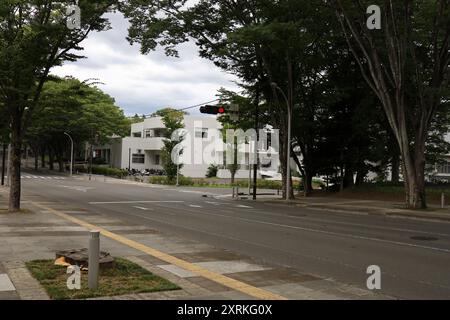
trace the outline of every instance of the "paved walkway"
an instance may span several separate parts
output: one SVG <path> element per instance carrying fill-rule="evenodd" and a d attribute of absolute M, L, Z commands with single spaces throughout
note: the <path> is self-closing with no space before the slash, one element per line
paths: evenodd
<path fill-rule="evenodd" d="M 38 259 L 53 259 L 56 250 L 87 247 L 89 236 L 88 229 L 63 217 L 67 216 L 94 225 L 142 247 L 152 249 L 145 251 L 136 249 L 136 245 L 130 245 L 102 236 L 101 241 L 101 248 L 117 257 L 124 257 L 138 264 L 152 272 L 169 280 L 181 287 L 178 291 L 139 294 L 133 294 L 117 297 L 108 297 L 102 299 L 255 299 L 251 294 L 246 294 L 225 284 L 235 281 L 253 288 L 289 299 L 377 299 L 386 298 L 370 291 L 361 289 L 315 275 L 305 274 L 289 268 L 268 265 L 237 254 L 202 243 L 161 233 L 148 227 L 130 224 L 121 220 L 88 212 L 64 203 L 52 202 L 45 202 L 33 196 L 25 196 L 23 206 L 31 212 L 15 214 L 0 213 L 0 299 L 48 299 L 46 292 L 31 276 L 23 264 L 27 261 Z M 7 189 L 0 187 L 0 212 L 6 208 Z M 189 266 L 189 270 L 167 261 L 182 261 L 182 265 Z M 165 254 L 158 258 L 147 252 L 157 252 Z M 209 274 L 219 275 L 215 277 L 204 277 Z M 216 277 L 224 281 L 215 281 Z M 164 255 L 172 257 L 167 260 Z"/>

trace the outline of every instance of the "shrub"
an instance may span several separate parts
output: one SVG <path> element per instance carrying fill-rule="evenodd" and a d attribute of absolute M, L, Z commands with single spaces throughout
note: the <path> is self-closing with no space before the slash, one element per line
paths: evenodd
<path fill-rule="evenodd" d="M 218 166 L 216 165 L 211 164 L 208 168 L 207 170 L 206 177 L 207 178 L 213 178 L 217 177 L 218 170 Z"/>
<path fill-rule="evenodd" d="M 149 179 L 149 183 L 154 184 L 161 184 L 159 185 L 169 184 L 166 176 L 151 176 Z"/>
<path fill-rule="evenodd" d="M 92 173 L 95 174 L 103 175 L 108 176 L 117 177 L 121 178 L 128 175 L 128 174 L 127 170 L 115 168 L 102 167 L 98 166 L 93 166 L 92 169 Z"/>

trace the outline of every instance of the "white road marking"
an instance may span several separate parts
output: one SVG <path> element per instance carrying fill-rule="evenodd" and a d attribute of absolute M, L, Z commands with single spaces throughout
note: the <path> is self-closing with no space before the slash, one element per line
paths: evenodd
<path fill-rule="evenodd" d="M 45 176 L 27 175 L 21 175 L 21 179 L 35 179 L 50 180 L 54 179 L 55 180 L 65 180 L 66 178 L 67 177 L 57 176 Z M 7 176 L 6 177 L 7 179 Z"/>
<path fill-rule="evenodd" d="M 238 205 L 235 207 L 242 208 L 252 208 L 254 207 L 242 205 Z"/>
<path fill-rule="evenodd" d="M 205 203 L 215 205 L 216 206 L 221 205 L 221 203 L 209 201 L 205 201 Z"/>
<path fill-rule="evenodd" d="M 218 216 L 227 218 L 231 219 L 235 219 L 248 222 L 275 226 L 284 228 L 295 229 L 309 232 L 329 235 L 347 238 L 357 239 L 378 242 L 391 244 L 401 246 L 413 247 L 418 248 L 431 250 L 450 253 L 450 249 L 446 249 L 428 246 L 417 245 L 409 243 L 370 237 L 354 235 L 328 231 L 317 229 L 301 227 L 294 226 L 267 222 L 256 220 L 237 217 L 231 217 L 226 215 L 206 213 L 201 213 L 204 214 Z"/>
<path fill-rule="evenodd" d="M 146 211 L 153 210 L 153 209 L 143 207 L 137 206 L 133 206 L 133 208 L 134 208 Z"/>
<path fill-rule="evenodd" d="M 89 190 L 96 189 L 93 187 L 77 186 L 72 186 L 58 185 L 58 187 L 62 187 L 67 189 L 74 190 L 86 193 Z"/>
<path fill-rule="evenodd" d="M 216 216 L 225 218 L 230 219 L 234 219 L 252 223 L 275 226 L 284 228 L 295 229 L 313 233 L 325 234 L 327 235 L 340 237 L 347 238 L 363 240 L 376 242 L 385 243 L 393 245 L 411 247 L 442 252 L 450 253 L 450 249 L 436 248 L 438 247 L 425 246 L 402 242 L 377 238 L 362 236 L 345 233 L 341 233 L 328 231 L 317 229 L 301 227 L 289 225 L 273 223 L 263 221 L 232 216 L 220 214 L 213 213 L 197 212 L 190 213 L 191 214 L 196 214 Z"/>
<path fill-rule="evenodd" d="M 214 198 L 223 198 L 232 197 L 232 194 L 227 194 L 223 195 L 215 195 Z"/>
<path fill-rule="evenodd" d="M 88 203 L 92 205 L 111 204 L 132 204 L 137 203 L 135 204 L 142 203 L 182 203 L 185 201 L 150 201 L 139 200 L 135 201 L 120 201 L 102 202 L 90 202 Z"/>
<path fill-rule="evenodd" d="M 202 208 L 202 206 L 196 205 L 189 205 L 190 207 L 197 208 Z"/>

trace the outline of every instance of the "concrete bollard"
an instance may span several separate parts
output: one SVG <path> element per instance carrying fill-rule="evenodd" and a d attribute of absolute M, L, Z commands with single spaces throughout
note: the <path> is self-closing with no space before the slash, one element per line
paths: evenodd
<path fill-rule="evenodd" d="M 445 194 L 443 193 L 441 193 L 441 208 L 444 209 L 445 207 Z"/>
<path fill-rule="evenodd" d="M 100 231 L 94 230 L 90 231 L 91 237 L 89 241 L 89 246 L 88 277 L 88 285 L 89 289 L 94 290 L 98 289 L 99 267 L 100 243 Z"/>

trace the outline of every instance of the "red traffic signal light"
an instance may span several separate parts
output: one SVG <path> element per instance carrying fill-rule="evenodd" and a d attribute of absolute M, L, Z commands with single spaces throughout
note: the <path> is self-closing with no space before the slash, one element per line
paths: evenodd
<path fill-rule="evenodd" d="M 224 107 L 222 106 L 218 106 L 207 105 L 200 107 L 200 112 L 204 114 L 211 114 L 215 115 L 220 114 L 224 114 L 226 111 Z"/>

